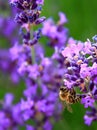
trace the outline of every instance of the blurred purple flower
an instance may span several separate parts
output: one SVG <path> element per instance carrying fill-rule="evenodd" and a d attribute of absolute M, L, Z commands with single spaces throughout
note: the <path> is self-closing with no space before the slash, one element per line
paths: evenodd
<path fill-rule="evenodd" d="M 7 129 L 10 125 L 10 121 L 6 116 L 4 112 L 0 111 L 0 125 L 2 129 Z"/>
<path fill-rule="evenodd" d="M 59 12 L 59 15 L 60 19 L 58 24 L 61 25 L 62 25 L 67 22 L 67 19 L 64 13 L 63 12 Z"/>
<path fill-rule="evenodd" d="M 26 128 L 26 130 L 35 130 L 33 126 L 29 125 L 27 125 Z"/>
<path fill-rule="evenodd" d="M 44 129 L 45 130 L 45 129 L 48 130 L 52 130 L 52 123 L 51 125 L 50 121 L 46 121 L 43 127 Z"/>
<path fill-rule="evenodd" d="M 14 99 L 14 95 L 10 93 L 8 93 L 5 95 L 4 102 L 5 104 L 3 105 L 7 105 L 4 107 L 10 107 L 11 106 Z"/>
<path fill-rule="evenodd" d="M 10 72 L 10 79 L 13 83 L 17 84 L 20 80 L 19 75 L 17 72 L 17 66 L 15 62 L 11 60 L 10 56 L 11 58 L 11 56 L 8 50 L 4 49 L 0 50 L 0 69 L 3 73 L 4 74 L 8 73 L 9 74 Z"/>
<path fill-rule="evenodd" d="M 43 35 L 48 37 L 50 41 L 49 42 L 50 45 L 54 47 L 57 47 L 55 46 L 60 47 L 61 47 L 66 44 L 66 43 L 68 36 L 68 30 L 67 29 L 63 27 L 63 25 L 66 21 L 66 19 L 65 15 L 61 12 L 59 13 L 60 19 L 58 23 L 58 25 L 56 25 L 52 19 L 48 19 L 44 22 L 43 23 L 42 33 Z"/>
<path fill-rule="evenodd" d="M 43 5 L 44 4 L 44 0 L 36 0 L 37 5 L 38 4 L 42 4 Z"/>

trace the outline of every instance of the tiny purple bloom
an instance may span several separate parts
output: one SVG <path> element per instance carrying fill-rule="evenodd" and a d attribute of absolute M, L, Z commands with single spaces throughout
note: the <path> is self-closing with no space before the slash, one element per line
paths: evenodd
<path fill-rule="evenodd" d="M 85 96 L 87 97 L 82 98 L 81 103 L 84 104 L 85 109 L 86 108 L 91 107 L 95 106 L 94 105 L 95 100 L 90 96 Z"/>
<path fill-rule="evenodd" d="M 67 22 L 67 19 L 64 13 L 63 12 L 59 12 L 59 15 L 60 19 L 58 23 L 61 25 Z"/>
<path fill-rule="evenodd" d="M 84 116 L 85 124 L 89 126 L 90 126 L 93 120 L 93 117 L 90 117 L 86 115 Z"/>

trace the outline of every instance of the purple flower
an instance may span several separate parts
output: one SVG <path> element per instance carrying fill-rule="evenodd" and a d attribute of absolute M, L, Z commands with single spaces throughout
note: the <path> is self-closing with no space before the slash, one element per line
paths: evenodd
<path fill-rule="evenodd" d="M 10 80 L 14 83 L 16 84 L 20 81 L 19 76 L 17 72 L 17 67 L 16 63 L 12 60 L 10 58 L 11 56 L 8 50 L 3 49 L 1 50 L 0 51 L 0 70 L 5 74 L 10 73 Z"/>
<path fill-rule="evenodd" d="M 5 96 L 4 100 L 5 104 L 4 102 L 5 107 L 10 107 L 11 106 L 14 99 L 14 95 L 10 93 L 7 93 Z"/>
<path fill-rule="evenodd" d="M 37 24 L 35 25 L 42 23 L 45 19 L 45 17 L 43 17 L 39 18 L 41 9 L 40 6 L 41 5 L 43 5 L 44 1 L 45 0 L 34 0 L 36 1 L 28 0 L 20 0 L 22 1 L 16 0 L 11 0 L 10 3 L 14 6 L 20 10 L 19 13 L 16 14 L 15 21 L 20 24 L 23 25 L 24 24 L 28 24 L 29 26 L 29 23 L 33 24 Z"/>
<path fill-rule="evenodd" d="M 74 85 L 74 82 L 69 82 L 69 81 L 64 79 L 63 82 L 64 80 L 64 85 L 68 87 L 69 89 L 73 87 L 72 86 Z"/>
<path fill-rule="evenodd" d="M 38 65 L 36 64 L 32 65 L 34 66 L 29 65 L 27 68 L 27 70 L 29 74 L 28 75 L 30 78 L 37 79 L 39 75 L 38 69 Z"/>
<path fill-rule="evenodd" d="M 62 49 L 62 55 L 65 57 L 72 58 L 72 56 L 77 55 L 78 56 L 80 52 L 83 48 L 83 43 L 79 41 L 78 41 L 77 45 L 76 43 L 71 43 L 65 48 L 64 49 L 63 51 Z M 73 42 L 74 42 L 74 41 L 73 40 Z"/>
<path fill-rule="evenodd" d="M 44 22 L 43 23 L 42 33 L 43 35 L 48 37 L 50 40 L 49 44 L 54 47 L 58 46 L 59 47 L 63 47 L 61 46 L 65 45 L 68 35 L 68 33 L 67 29 L 63 27 L 63 22 L 64 24 L 66 19 L 64 14 L 63 13 L 59 13 L 60 17 L 59 25 L 56 25 L 52 19 L 48 19 Z"/>
<path fill-rule="evenodd" d="M 24 96 L 26 97 L 30 97 L 30 98 L 35 96 L 37 94 L 37 90 L 38 88 L 36 84 L 31 86 L 29 85 L 28 84 L 29 87 L 28 88 L 24 90 Z"/>
<path fill-rule="evenodd" d="M 92 76 L 91 75 L 91 68 L 89 67 L 88 66 L 86 63 L 85 64 L 81 64 L 80 74 L 81 78 L 84 78 Z"/>
<path fill-rule="evenodd" d="M 34 102 L 29 98 L 31 97 L 28 97 L 27 101 L 24 101 L 22 98 L 21 102 L 20 109 L 22 112 L 22 116 L 24 121 L 29 120 L 27 119 L 31 119 L 30 118 L 33 114 L 34 112 L 32 108 L 34 106 Z"/>
<path fill-rule="evenodd" d="M 90 54 L 91 54 L 91 46 L 92 48 L 90 40 L 87 40 L 84 44 L 85 48 L 84 46 L 84 52 Z"/>
<path fill-rule="evenodd" d="M 10 0 L 10 3 L 13 3 L 18 1 L 20 0 Z"/>
<path fill-rule="evenodd" d="M 36 105 L 36 109 L 41 112 L 46 112 L 46 100 L 39 100 L 41 101 L 37 101 Z"/>
<path fill-rule="evenodd" d="M 33 126 L 29 125 L 26 125 L 26 130 L 35 130 Z"/>
<path fill-rule="evenodd" d="M 12 20 L 14 13 L 14 9 L 10 8 L 12 9 L 8 11 L 12 12 L 11 11 L 13 12 L 9 14 L 13 14 L 9 17 L 0 16 L 0 33 L 5 39 L 6 37 L 6 41 L 8 41 L 9 45 L 13 44 L 19 39 L 16 35 L 16 33 L 18 28 L 16 24 L 15 25 L 13 20 Z M 3 2 L 5 6 L 4 7 L 8 4 L 6 2 L 2 1 Z M 10 34 L 9 32 L 10 30 Z"/>
<path fill-rule="evenodd" d="M 0 18 L 0 30 L 3 24 L 4 19 L 1 17 Z"/>
<path fill-rule="evenodd" d="M 57 120 L 62 110 L 60 106 L 61 106 L 60 102 L 58 100 L 58 93 L 57 91 L 61 85 L 61 81 L 64 73 L 63 71 L 64 67 L 62 60 L 63 60 L 62 56 L 59 54 L 58 47 L 62 47 L 62 45 L 66 43 L 67 37 L 67 29 L 63 27 L 63 24 L 67 21 L 66 17 L 63 13 L 59 13 L 60 20 L 59 20 L 58 24 L 54 24 L 50 25 L 51 30 L 48 31 L 50 31 L 49 36 L 51 44 L 55 44 L 54 47 L 57 48 L 56 54 L 49 57 L 45 57 L 44 50 L 42 46 L 38 43 L 38 41 L 39 37 L 40 39 L 41 29 L 39 29 L 36 31 L 31 31 L 32 27 L 45 21 L 45 17 L 40 17 L 41 10 L 41 6 L 44 4 L 44 0 L 10 0 L 10 2 L 13 6 L 17 8 L 17 11 L 15 19 L 16 22 L 21 24 L 21 27 L 19 32 L 22 36 L 22 41 L 21 39 L 17 42 L 9 49 L 9 53 L 5 54 L 0 55 L 0 68 L 3 68 L 4 71 L 8 70 L 12 79 L 15 82 L 22 78 L 23 82 L 24 82 L 25 86 L 23 93 L 25 99 L 21 98 L 21 101 L 16 103 L 17 104 L 12 104 L 13 102 L 13 95 L 11 94 L 6 94 L 4 100 L 2 104 L 1 115 L 0 124 L 1 122 L 1 130 L 3 127 L 5 121 L 6 124 L 5 129 L 10 129 L 17 130 L 19 126 L 22 126 L 29 130 L 40 129 L 46 129 L 50 130 L 53 128 L 51 123 L 50 120 L 52 117 L 53 121 Z M 16 30 L 15 24 L 10 22 L 13 26 L 6 26 L 6 31 L 5 35 L 10 36 L 9 31 L 9 29 L 12 34 L 14 29 Z M 35 124 L 34 127 L 28 124 L 29 123 L 26 122 L 30 120 L 33 120 Z M 4 59 L 8 60 L 7 62 L 3 61 Z M 23 43 L 20 45 L 19 41 Z M 37 43 L 39 44 L 38 45 L 34 45 Z M 0 28 L 2 28 L 1 25 Z M 1 23 L 2 25 L 2 20 Z"/>
<path fill-rule="evenodd" d="M 59 119 L 60 113 L 62 112 L 62 108 L 58 99 L 58 93 L 59 87 L 63 84 L 70 89 L 74 88 L 76 94 L 74 98 L 76 98 L 76 95 L 79 94 L 81 98 L 81 102 L 86 108 L 90 107 L 91 111 L 86 113 L 84 118 L 86 124 L 90 125 L 92 121 L 97 120 L 97 111 L 94 104 L 97 99 L 97 64 L 96 66 L 97 58 L 97 52 L 96 35 L 93 39 L 93 43 L 88 40 L 84 44 L 80 41 L 77 41 L 72 38 L 68 38 L 68 30 L 63 26 L 67 21 L 66 15 L 61 12 L 59 14 L 59 20 L 57 24 L 51 19 L 44 20 L 46 19 L 44 16 L 40 17 L 41 12 L 43 4 L 44 4 L 44 0 L 10 0 L 11 5 L 12 5 L 16 8 L 15 21 L 20 24 L 20 30 L 19 32 L 23 39 L 18 40 L 15 36 L 10 43 L 17 40 L 23 43 L 21 45 L 17 42 L 10 48 L 9 53 L 6 54 L 1 52 L 0 59 L 0 69 L 4 71 L 4 72 L 8 71 L 10 74 L 10 76 L 15 83 L 20 79 L 19 75 L 20 75 L 25 85 L 23 93 L 25 99 L 21 98 L 21 101 L 16 104 L 12 104 L 13 102 L 13 95 L 9 94 L 10 93 L 6 94 L 4 99 L 2 103 L 0 114 L 0 129 L 18 129 L 18 126 L 24 126 L 28 130 L 43 129 L 52 130 L 53 128 L 51 121 L 55 121 Z M 13 33 L 17 26 L 15 26 L 14 22 L 9 19 L 5 20 L 0 19 L 1 24 L 0 28 L 1 30 L 4 25 L 5 29 L 2 33 L 8 38 L 11 39 Z M 45 57 L 44 51 L 41 45 L 37 45 L 41 36 L 41 33 L 49 39 L 48 44 L 55 49 L 55 53 L 48 57 Z M 43 28 L 32 32 L 32 27 L 37 25 L 43 23 Z M 29 125 L 27 121 L 33 120 L 35 125 L 33 126 Z M 76 92 L 76 88 L 79 88 L 80 94 Z M 59 54 L 61 49 L 59 49 L 64 47 L 61 52 L 62 55 Z M 63 78 L 63 83 L 61 82 Z"/>
<path fill-rule="evenodd" d="M 59 15 L 60 19 L 58 23 L 59 24 L 61 25 L 67 22 L 67 19 L 64 13 L 63 12 L 59 12 Z"/>
<path fill-rule="evenodd" d="M 44 4 L 44 0 L 36 0 L 36 3 L 39 4 L 43 5 Z"/>
<path fill-rule="evenodd" d="M 18 69 L 18 73 L 21 75 L 25 75 L 27 70 L 27 66 L 28 66 L 27 62 L 22 62 L 24 63 L 21 63 L 20 67 Z"/>
<path fill-rule="evenodd" d="M 86 115 L 84 116 L 85 124 L 89 126 L 90 126 L 93 120 L 93 117 L 90 117 Z"/>
<path fill-rule="evenodd" d="M 24 101 L 22 98 L 21 103 L 21 110 L 31 109 L 29 108 L 33 107 L 34 103 L 33 102 L 30 98 L 30 97 L 26 100 L 28 101 Z"/>
<path fill-rule="evenodd" d="M 0 112 L 0 128 L 3 128 L 3 130 L 13 128 L 13 130 L 17 130 L 17 126 L 20 125 L 24 124 L 23 123 L 23 121 L 21 117 L 20 106 L 19 104 L 13 105 L 12 103 L 13 99 L 13 95 L 11 93 L 7 93 L 4 98 L 4 100 L 2 100 L 1 104 L 2 102 L 2 104 Z"/>
<path fill-rule="evenodd" d="M 95 62 L 94 62 L 91 68 L 91 76 L 96 75 L 97 75 L 97 63 Z"/>
<path fill-rule="evenodd" d="M 86 108 L 91 107 L 95 106 L 94 105 L 95 100 L 90 96 L 86 96 L 85 98 L 82 98 L 81 103 L 84 104 L 85 109 Z"/>
<path fill-rule="evenodd" d="M 83 44 L 82 42 L 73 40 L 71 37 L 68 41 L 69 41 L 67 47 L 66 47 L 61 50 L 61 54 L 63 55 L 64 59 L 64 77 L 63 81 L 65 86 L 68 88 L 74 88 L 75 92 L 77 87 L 81 93 L 76 93 L 81 96 L 81 102 L 84 106 L 86 108 L 91 108 L 91 110 L 90 112 L 86 112 L 86 114 L 84 118 L 85 120 L 85 124 L 90 125 L 91 125 L 92 121 L 97 120 L 97 116 L 96 115 L 97 111 L 95 105 L 96 100 L 97 102 L 97 66 L 96 62 L 97 58 L 97 44 L 88 40 Z"/>
<path fill-rule="evenodd" d="M 89 127 L 93 121 L 97 121 L 97 109 L 95 107 L 91 107 L 90 111 L 86 111 L 86 113 L 84 117 L 85 123 L 85 125 L 86 123 Z"/>
<path fill-rule="evenodd" d="M 10 125 L 10 121 L 6 116 L 4 112 L 0 111 L 0 124 L 1 128 L 5 128 L 5 129 L 9 127 Z"/>
<path fill-rule="evenodd" d="M 52 126 L 51 122 L 47 120 L 43 126 L 44 129 L 48 130 L 52 130 Z"/>
<path fill-rule="evenodd" d="M 17 43 L 15 43 L 14 46 L 9 49 L 9 50 L 11 57 L 12 60 L 17 60 L 19 57 L 19 55 L 22 51 L 22 46 Z"/>
<path fill-rule="evenodd" d="M 15 105 L 12 107 L 12 115 L 13 121 L 15 121 L 17 125 L 23 125 L 24 122 L 22 117 L 21 104 L 19 103 Z"/>

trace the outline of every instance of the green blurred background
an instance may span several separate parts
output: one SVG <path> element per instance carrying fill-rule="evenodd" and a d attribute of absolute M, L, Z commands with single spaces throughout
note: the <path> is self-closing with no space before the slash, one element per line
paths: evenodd
<path fill-rule="evenodd" d="M 93 35 L 97 34 L 97 0 L 91 0 L 93 1 L 85 0 L 62 0 L 64 1 L 60 0 L 45 0 L 45 5 L 43 9 L 43 14 L 47 16 L 48 17 L 52 16 L 56 20 L 58 17 L 58 13 L 59 11 L 63 11 L 66 15 L 68 19 L 68 23 L 67 26 L 69 29 L 71 37 L 72 36 L 76 39 L 85 41 L 87 38 L 91 38 Z"/>
<path fill-rule="evenodd" d="M 46 16 L 47 18 L 49 17 L 53 17 L 56 22 L 58 19 L 58 12 L 61 11 L 65 13 L 68 19 L 68 24 L 67 22 L 66 27 L 68 27 L 70 33 L 70 37 L 71 36 L 78 40 L 84 41 L 88 38 L 92 39 L 90 38 L 96 34 L 97 34 L 97 0 L 91 0 L 93 1 L 85 0 L 49 0 L 45 0 L 45 3 L 43 9 L 42 15 Z M 79 104 L 74 104 L 76 105 L 72 105 L 73 113 L 70 113 L 65 109 L 62 115 L 62 120 L 59 120 L 61 121 L 55 123 L 54 130 L 97 130 L 97 122 L 94 123 L 89 127 L 84 124 L 83 115 L 84 117 L 85 110 L 83 106 Z M 12 89 L 10 89 L 10 86 L 13 85 L 9 83 L 8 79 L 6 79 L 6 83 L 4 82 L 5 80 L 5 76 L 2 75 L 0 79 L 1 84 L 0 87 L 0 95 L 1 99 L 2 97 L 6 91 L 9 92 L 14 92 L 16 95 L 16 96 L 18 100 L 18 96 L 17 95 L 21 95 L 24 84 L 21 81 L 20 87 L 16 87 Z M 0 43 L 2 42 L 0 38 Z M 21 87 L 21 91 L 20 89 Z"/>

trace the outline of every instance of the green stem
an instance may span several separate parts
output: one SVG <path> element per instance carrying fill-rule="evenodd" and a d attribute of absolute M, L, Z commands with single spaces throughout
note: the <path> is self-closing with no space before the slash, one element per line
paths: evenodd
<path fill-rule="evenodd" d="M 35 53 L 34 46 L 32 46 L 31 49 L 31 53 L 32 55 L 31 56 L 32 60 L 32 64 L 35 64 L 36 63 L 35 58 Z"/>

